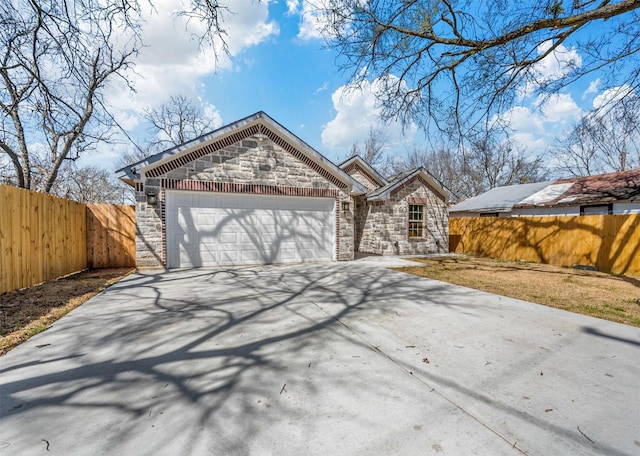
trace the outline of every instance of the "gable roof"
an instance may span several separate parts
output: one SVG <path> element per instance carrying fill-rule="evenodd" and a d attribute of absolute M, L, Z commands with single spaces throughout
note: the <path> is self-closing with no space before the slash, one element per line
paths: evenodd
<path fill-rule="evenodd" d="M 348 173 L 353 169 L 357 169 L 376 187 L 387 185 L 388 181 L 371 166 L 368 162 L 358 155 L 356 154 L 339 164 L 338 167 Z"/>
<path fill-rule="evenodd" d="M 464 212 L 510 212 L 515 205 L 534 194 L 547 187 L 552 181 L 514 185 L 493 188 L 479 195 L 467 199 L 451 207 L 449 213 Z"/>
<path fill-rule="evenodd" d="M 155 177 L 182 166 L 198 158 L 250 137 L 267 138 L 312 168 L 317 172 L 339 187 L 345 187 L 357 194 L 366 193 L 367 189 L 325 157 L 265 113 L 261 111 L 222 127 L 192 140 L 166 150 L 117 170 L 119 178 L 130 184 L 145 177 Z"/>
<path fill-rule="evenodd" d="M 514 207 L 545 207 L 569 205 L 585 205 L 599 203 L 607 203 L 617 201 L 634 200 L 640 198 L 640 169 L 626 171 L 558 180 L 548 187 L 524 200 Z"/>
<path fill-rule="evenodd" d="M 367 200 L 371 201 L 387 199 L 395 192 L 417 179 L 442 199 L 446 204 L 450 199 L 450 195 L 430 173 L 423 167 L 419 167 L 407 171 L 400 174 L 387 184 L 372 191 L 367 194 Z"/>
<path fill-rule="evenodd" d="M 573 205 L 586 205 L 619 201 L 634 201 L 640 199 L 640 169 L 582 177 L 562 179 L 553 181 L 497 187 L 457 204 L 450 208 L 450 213 L 469 212 L 510 212 L 515 208 L 547 207 Z"/>

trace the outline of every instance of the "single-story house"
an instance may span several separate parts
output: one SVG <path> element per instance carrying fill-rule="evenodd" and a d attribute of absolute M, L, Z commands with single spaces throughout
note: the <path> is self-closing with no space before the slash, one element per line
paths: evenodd
<path fill-rule="evenodd" d="M 450 208 L 450 217 L 471 217 L 486 216 L 501 217 L 563 215 L 628 214 L 640 213 L 640 169 L 537 183 L 497 187 L 477 196 L 458 203 Z"/>
<path fill-rule="evenodd" d="M 357 252 L 381 254 L 422 254 L 448 251 L 448 192 L 423 168 L 408 171 L 388 182 L 360 157 L 353 157 L 337 166 L 262 111 L 118 170 L 119 177 L 135 188 L 137 229 L 136 242 L 137 266 L 142 267 L 189 267 L 333 260 L 352 260 Z"/>

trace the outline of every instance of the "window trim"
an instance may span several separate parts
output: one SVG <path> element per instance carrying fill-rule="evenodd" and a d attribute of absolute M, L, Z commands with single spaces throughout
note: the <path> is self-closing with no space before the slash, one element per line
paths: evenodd
<path fill-rule="evenodd" d="M 425 223 L 426 219 L 425 215 L 426 213 L 425 209 L 426 205 L 422 204 L 408 204 L 407 235 L 409 240 L 417 240 L 425 238 Z M 419 212 L 421 215 L 421 219 L 415 219 L 411 217 Z M 412 232 L 416 231 L 419 230 L 420 234 L 418 235 L 412 235 Z M 418 207 L 421 209 L 419 211 L 411 208 Z M 418 225 L 412 228 L 412 224 Z"/>

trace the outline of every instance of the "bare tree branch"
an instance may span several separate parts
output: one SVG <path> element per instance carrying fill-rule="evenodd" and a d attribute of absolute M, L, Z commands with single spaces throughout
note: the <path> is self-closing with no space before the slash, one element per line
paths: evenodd
<path fill-rule="evenodd" d="M 640 0 L 585 2 L 562 0 L 535 2 L 521 0 L 482 2 L 470 0 L 407 0 L 400 2 L 392 0 L 322 0 L 315 11 L 324 19 L 327 44 L 341 54 L 344 69 L 350 72 L 353 84 L 357 86 L 368 80 L 380 79 L 386 82 L 385 90 L 379 95 L 384 117 L 435 125 L 445 131 L 453 126 L 471 128 L 511 105 L 524 88 L 538 94 L 553 93 L 594 71 L 608 69 L 608 85 L 612 87 L 624 83 L 634 86 L 640 83 L 638 64 L 632 60 L 640 49 Z M 539 63 L 556 58 L 562 71 L 556 75 L 541 74 Z M 582 61 L 572 60 L 565 50 L 569 46 L 579 49 Z M 589 24 L 598 24 L 598 34 L 586 33 L 584 29 Z"/>
<path fill-rule="evenodd" d="M 0 4 L 0 161 L 12 163 L 17 186 L 51 192 L 65 162 L 74 161 L 86 152 L 109 140 L 115 123 L 103 99 L 108 82 L 119 77 L 126 81 L 126 71 L 134 66 L 138 50 L 141 46 L 141 9 L 139 0 L 124 0 L 113 2 L 98 0 L 14 0 Z M 222 13 L 228 9 L 216 0 L 193 0 L 186 3 L 185 10 L 175 13 L 205 23 L 204 32 L 200 28 L 201 39 L 219 48 L 227 50 L 221 23 Z M 9 160 L 3 160 L 5 153 Z"/>
<path fill-rule="evenodd" d="M 574 125 L 573 129 L 566 135 L 557 137 L 552 152 L 555 156 L 556 170 L 560 173 L 580 176 L 628 170 L 640 167 L 640 97 L 628 88 L 616 97 L 618 102 L 607 103 L 605 106 L 588 113 Z"/>

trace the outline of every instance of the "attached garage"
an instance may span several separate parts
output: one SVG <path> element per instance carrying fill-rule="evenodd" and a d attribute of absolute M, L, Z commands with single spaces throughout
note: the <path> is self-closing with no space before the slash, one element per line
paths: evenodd
<path fill-rule="evenodd" d="M 262 111 L 199 137 L 130 165 L 120 170 L 120 178 L 135 188 L 136 208 L 136 262 L 138 267 L 168 268 L 242 265 L 350 260 L 354 258 L 354 196 L 365 194 L 366 188 L 348 174 Z"/>
<path fill-rule="evenodd" d="M 335 259 L 336 225 L 335 198 L 290 197 L 227 193 L 176 191 L 166 191 L 166 232 L 167 264 L 168 268 L 233 265 L 283 263 L 331 260 Z"/>

